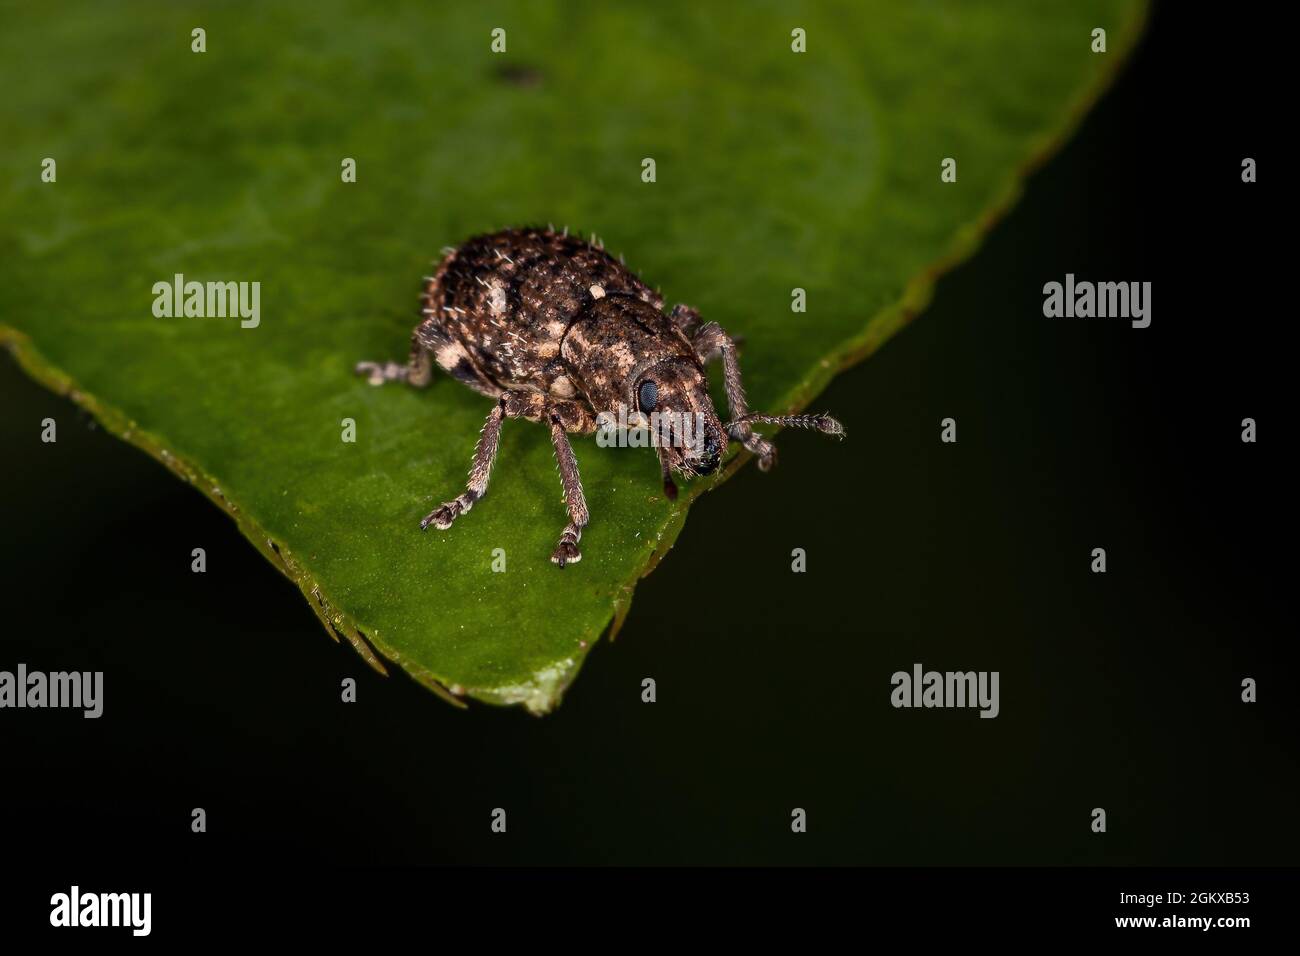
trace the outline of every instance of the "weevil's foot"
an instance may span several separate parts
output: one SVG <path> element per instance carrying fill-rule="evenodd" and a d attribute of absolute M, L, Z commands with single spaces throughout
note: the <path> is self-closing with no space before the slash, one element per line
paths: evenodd
<path fill-rule="evenodd" d="M 770 471 L 775 466 L 778 457 L 776 448 L 772 443 L 759 438 L 749 449 L 757 456 L 757 465 L 760 471 L 765 473 Z"/>
<path fill-rule="evenodd" d="M 407 372 L 406 366 L 393 362 L 385 362 L 361 361 L 356 364 L 354 368 L 355 375 L 366 377 L 371 386 L 377 386 L 391 380 L 399 380 L 405 377 Z"/>
<path fill-rule="evenodd" d="M 576 543 L 565 537 L 559 543 L 551 556 L 551 561 L 561 568 L 569 564 L 577 564 L 581 559 L 581 554 Z"/>
<path fill-rule="evenodd" d="M 663 488 L 666 498 L 670 501 L 676 501 L 678 494 L 678 488 L 671 478 L 664 478 Z"/>
<path fill-rule="evenodd" d="M 845 431 L 843 425 L 836 419 L 828 414 L 813 416 L 814 427 L 818 430 L 825 434 L 842 439 L 845 437 Z"/>
<path fill-rule="evenodd" d="M 454 521 L 464 510 L 457 499 L 444 504 L 423 518 L 420 523 L 421 530 L 426 530 L 431 525 L 440 530 L 445 530 L 451 527 Z"/>

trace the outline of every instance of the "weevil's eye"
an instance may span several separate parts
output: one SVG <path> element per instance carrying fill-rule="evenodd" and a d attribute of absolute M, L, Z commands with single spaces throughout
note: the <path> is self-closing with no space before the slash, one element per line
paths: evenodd
<path fill-rule="evenodd" d="M 657 386 L 655 382 L 651 380 L 645 380 L 639 385 L 638 398 L 639 407 L 642 412 L 648 413 L 653 412 L 656 406 L 658 393 Z"/>

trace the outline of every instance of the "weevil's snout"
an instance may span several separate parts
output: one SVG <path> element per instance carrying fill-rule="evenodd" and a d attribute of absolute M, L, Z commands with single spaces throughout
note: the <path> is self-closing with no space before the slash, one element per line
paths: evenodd
<path fill-rule="evenodd" d="M 727 447 L 727 434 L 712 405 L 706 386 L 702 386 L 698 391 L 692 391 L 681 450 L 680 471 L 687 476 L 707 476 L 716 472 Z"/>
<path fill-rule="evenodd" d="M 720 428 L 706 422 L 704 432 L 698 444 L 696 457 L 686 457 L 687 468 L 697 475 L 704 476 L 713 474 L 717 469 L 726 446 L 726 439 Z"/>

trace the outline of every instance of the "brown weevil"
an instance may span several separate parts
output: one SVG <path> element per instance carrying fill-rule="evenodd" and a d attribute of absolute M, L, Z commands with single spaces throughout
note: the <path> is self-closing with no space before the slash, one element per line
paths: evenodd
<path fill-rule="evenodd" d="M 476 237 L 446 252 L 435 274 L 424 281 L 421 323 L 414 329 L 409 362 L 359 362 L 355 370 L 375 385 L 394 379 L 422 388 L 431 382 L 434 364 L 467 386 L 496 400 L 477 443 L 465 492 L 428 514 L 419 525 L 446 529 L 485 494 L 504 418 L 525 418 L 549 425 L 569 518 L 550 560 L 561 567 L 580 560 L 579 541 L 589 517 L 577 464 L 567 433 L 594 433 L 603 414 L 652 423 L 665 495 L 676 498 L 673 471 L 687 478 L 716 472 L 731 438 L 757 456 L 760 469 L 766 471 L 776 462 L 775 446 L 752 430 L 752 422 L 803 427 L 842 437 L 843 427 L 828 415 L 768 416 L 748 412 L 734 341 L 717 323 L 703 323 L 696 309 L 679 304 L 665 315 L 663 298 L 597 244 L 552 229 L 521 228 Z M 723 425 L 713 409 L 704 365 L 720 355 L 732 420 Z"/>

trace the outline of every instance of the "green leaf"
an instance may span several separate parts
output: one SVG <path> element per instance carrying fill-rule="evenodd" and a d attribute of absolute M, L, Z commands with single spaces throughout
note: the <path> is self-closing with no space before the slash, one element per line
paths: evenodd
<path fill-rule="evenodd" d="M 115 433 L 146 450 L 229 511 L 248 538 L 297 583 L 322 621 L 372 661 L 393 660 L 436 691 L 548 711 L 573 679 L 593 641 L 628 611 L 634 585 L 673 545 L 699 481 L 674 506 L 662 499 L 654 453 L 575 443 L 592 514 L 580 564 L 560 571 L 547 560 L 565 518 L 547 430 L 529 422 L 507 421 L 490 494 L 448 532 L 418 531 L 419 517 L 459 491 L 489 402 L 443 376 L 427 391 L 371 387 L 350 373 L 356 359 L 405 359 L 421 281 L 442 248 L 481 231 L 547 221 L 598 234 L 671 303 L 686 302 L 746 341 L 743 367 L 753 408 L 774 412 L 804 408 L 839 369 L 868 355 L 926 304 L 935 275 L 970 253 L 994 218 L 1015 198 L 1024 172 L 1058 143 L 1108 81 L 1139 32 L 1145 5 L 1127 0 L 727 5 L 674 2 L 556 6 L 526 3 L 433 5 L 109 4 L 11 9 L 0 34 L 4 89 L 0 200 L 0 334 L 29 373 L 90 409 Z M 260 281 L 260 325 L 243 329 L 238 319 L 154 317 L 152 286 L 180 272 L 187 280 Z M 974 303 L 972 321 L 996 321 L 995 306 Z M 957 182 L 940 182 L 943 158 L 957 159 Z M 806 289 L 807 313 L 791 312 L 792 288 Z M 1108 31 L 1108 53 L 1091 52 L 1095 27 Z M 343 158 L 356 159 L 357 182 L 340 181 Z M 57 182 L 40 181 L 45 157 L 57 160 Z M 806 30 L 807 53 L 791 51 L 792 29 Z M 506 53 L 489 50 L 495 27 L 506 29 Z M 191 52 L 193 28 L 206 30 L 206 53 Z M 357 442 L 341 441 L 342 419 L 356 420 Z M 491 572 L 493 549 L 505 549 L 507 573 Z M 644 157 L 656 160 L 656 183 L 640 179 Z"/>

